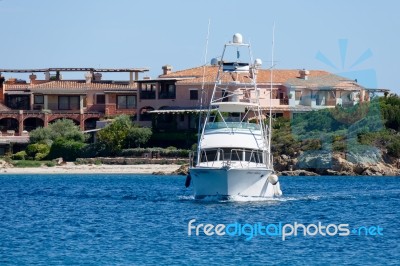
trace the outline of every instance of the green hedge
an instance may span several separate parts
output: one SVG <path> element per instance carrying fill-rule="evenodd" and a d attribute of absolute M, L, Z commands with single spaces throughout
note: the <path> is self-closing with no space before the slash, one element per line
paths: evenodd
<path fill-rule="evenodd" d="M 177 157 L 182 158 L 186 158 L 189 156 L 190 150 L 180 149 L 175 149 L 169 148 L 171 149 L 155 148 L 134 148 L 130 149 L 123 149 L 120 155 L 126 157 L 142 157 L 147 153 L 156 153 L 160 155 L 160 157 L 175 158 Z"/>

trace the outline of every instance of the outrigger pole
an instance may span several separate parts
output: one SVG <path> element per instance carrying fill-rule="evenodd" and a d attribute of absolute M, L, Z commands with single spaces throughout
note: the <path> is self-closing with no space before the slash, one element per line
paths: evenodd
<path fill-rule="evenodd" d="M 273 77 L 274 59 L 274 39 L 275 25 L 275 21 L 273 24 L 272 34 L 272 38 L 271 57 L 271 61 L 270 80 L 270 98 L 269 121 L 269 138 L 268 142 L 269 158 L 270 168 L 272 164 L 273 166 L 271 152 L 271 148 L 272 124 L 272 96 L 273 88 L 272 81 Z"/>
<path fill-rule="evenodd" d="M 200 152 L 201 146 L 200 148 L 201 129 L 202 112 L 203 104 L 204 91 L 205 81 L 205 76 L 207 60 L 208 49 L 208 45 L 210 29 L 210 22 L 211 20 L 209 18 L 207 31 L 206 44 L 204 58 L 203 72 L 202 83 L 200 98 L 200 108 L 198 126 L 198 134 L 197 151 L 196 164 L 199 164 L 200 160 Z"/>

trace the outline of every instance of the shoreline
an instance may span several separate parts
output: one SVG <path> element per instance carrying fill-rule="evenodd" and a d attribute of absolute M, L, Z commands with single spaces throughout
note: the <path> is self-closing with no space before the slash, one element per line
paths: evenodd
<path fill-rule="evenodd" d="M 48 166 L 32 167 L 4 167 L 0 169 L 0 175 L 3 174 L 151 174 L 159 172 L 163 172 L 169 174 L 179 169 L 182 165 L 174 164 L 147 164 L 125 165 L 113 165 L 103 164 L 99 165 L 91 164 L 83 164 L 77 165 L 71 162 L 68 162 L 60 166 L 46 167 Z"/>
<path fill-rule="evenodd" d="M 44 174 L 130 174 L 141 175 L 139 174 L 148 175 L 186 175 L 187 167 L 177 164 L 137 164 L 133 165 L 111 164 L 102 164 L 98 165 L 92 164 L 76 164 L 72 162 L 68 162 L 61 165 L 50 167 L 43 165 L 39 167 L 16 167 L 4 166 L 0 167 L 0 175 L 14 174 L 18 175 L 29 174 L 37 175 Z M 278 176 L 333 176 L 336 174 L 330 175 L 323 175 L 303 170 L 297 170 L 293 171 L 277 171 Z M 387 176 L 400 177 L 400 175 L 386 175 L 376 174 L 371 176 Z M 367 176 L 369 175 L 351 175 L 339 174 L 342 176 Z"/>

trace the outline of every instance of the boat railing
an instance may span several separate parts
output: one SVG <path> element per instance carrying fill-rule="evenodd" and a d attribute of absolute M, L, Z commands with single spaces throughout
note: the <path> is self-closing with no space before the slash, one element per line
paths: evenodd
<path fill-rule="evenodd" d="M 213 123 L 208 123 L 206 126 L 206 130 L 211 129 L 220 129 L 224 128 L 237 129 L 243 129 L 260 130 L 260 125 L 254 123 L 240 122 L 211 122 Z"/>
<path fill-rule="evenodd" d="M 217 148 L 213 149 L 206 149 L 201 151 L 199 160 L 200 164 L 204 165 L 208 167 L 218 166 L 225 167 L 230 166 L 233 164 L 239 164 L 242 168 L 249 167 L 271 167 L 269 161 L 269 154 L 265 151 L 248 149 L 232 148 L 234 149 L 226 148 Z M 196 166 L 197 158 L 197 152 L 191 152 L 189 156 L 189 166 L 192 167 Z"/>
<path fill-rule="evenodd" d="M 200 163 L 206 163 L 208 167 L 209 166 L 214 166 L 214 163 L 224 160 L 220 160 L 221 157 L 224 158 L 224 150 L 220 149 L 208 149 L 206 150 L 202 150 L 200 153 Z M 196 152 L 190 152 L 189 155 L 189 166 L 192 167 L 196 166 L 198 153 Z M 208 164 L 210 163 L 211 165 Z"/>

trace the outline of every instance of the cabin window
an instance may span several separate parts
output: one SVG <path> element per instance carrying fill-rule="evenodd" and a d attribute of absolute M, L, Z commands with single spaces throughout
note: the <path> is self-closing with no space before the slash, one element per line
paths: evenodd
<path fill-rule="evenodd" d="M 218 150 L 216 149 L 212 150 L 203 150 L 201 156 L 201 162 L 204 162 L 217 161 L 218 157 Z"/>
<path fill-rule="evenodd" d="M 222 90 L 222 96 L 221 94 L 222 98 L 222 102 L 228 102 L 229 101 L 228 96 L 228 91 L 226 90 Z"/>
<path fill-rule="evenodd" d="M 131 109 L 136 108 L 136 96 L 134 95 L 118 95 L 117 98 L 117 109 Z"/>
<path fill-rule="evenodd" d="M 263 162 L 262 153 L 261 151 L 251 150 L 246 150 L 245 153 L 245 161 L 250 162 L 258 163 L 262 163 Z"/>

